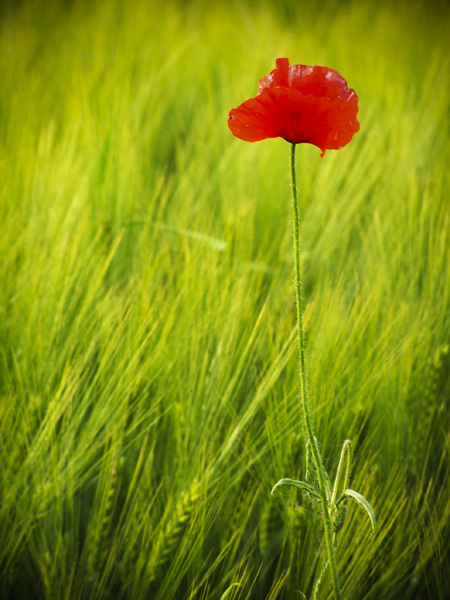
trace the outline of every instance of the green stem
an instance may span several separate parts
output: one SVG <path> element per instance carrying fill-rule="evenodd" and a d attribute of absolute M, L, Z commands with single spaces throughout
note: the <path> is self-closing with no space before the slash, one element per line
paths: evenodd
<path fill-rule="evenodd" d="M 296 144 L 291 145 L 291 171 L 294 231 L 295 277 L 298 335 L 299 357 L 300 396 L 305 434 L 310 448 L 312 458 L 317 474 L 322 507 L 323 521 L 328 559 L 330 567 L 335 600 L 341 600 L 340 588 L 332 532 L 332 527 L 326 483 L 327 479 L 317 441 L 313 432 L 307 399 L 303 320 L 303 309 L 301 293 L 300 248 L 300 223 L 296 181 L 295 156 Z"/>
<path fill-rule="evenodd" d="M 329 564 L 328 560 L 327 560 L 318 577 L 315 582 L 313 593 L 312 600 L 317 600 L 317 595 L 323 578 L 329 566 Z"/>

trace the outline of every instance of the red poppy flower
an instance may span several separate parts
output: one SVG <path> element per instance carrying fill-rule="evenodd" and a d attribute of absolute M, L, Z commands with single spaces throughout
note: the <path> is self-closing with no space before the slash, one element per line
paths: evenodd
<path fill-rule="evenodd" d="M 269 138 L 281 137 L 291 143 L 310 143 L 320 148 L 323 156 L 327 149 L 339 149 L 348 144 L 360 127 L 356 116 L 358 112 L 358 98 L 354 90 L 348 88 L 346 82 L 338 72 L 327 67 L 298 65 L 289 65 L 289 58 L 278 58 L 276 62 L 276 68 L 268 75 L 260 79 L 257 96 L 246 101 L 229 113 L 228 125 L 234 136 L 245 141 L 254 142 Z"/>

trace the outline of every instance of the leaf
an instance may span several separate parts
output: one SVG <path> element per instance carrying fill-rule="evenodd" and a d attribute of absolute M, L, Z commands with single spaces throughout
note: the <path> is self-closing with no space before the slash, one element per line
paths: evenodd
<path fill-rule="evenodd" d="M 171 233 L 177 234 L 181 237 L 190 238 L 217 251 L 224 251 L 227 246 L 227 242 L 223 240 L 210 236 L 201 232 L 178 227 L 157 221 L 135 220 L 131 220 L 127 222 L 127 226 L 144 225 L 150 225 L 157 229 L 161 229 Z"/>
<path fill-rule="evenodd" d="M 222 595 L 220 599 L 221 600 L 225 600 L 231 596 L 231 595 L 234 591 L 237 586 L 237 588 L 241 588 L 243 587 L 241 583 L 234 582 L 236 583 L 232 583 Z"/>
<path fill-rule="evenodd" d="M 291 486 L 296 487 L 301 490 L 307 492 L 316 497 L 320 499 L 320 495 L 317 489 L 305 482 L 291 479 L 287 478 L 282 478 L 272 489 L 271 493 L 273 496 L 275 491 L 278 487 L 285 486 Z"/>
<path fill-rule="evenodd" d="M 374 533 L 376 524 L 376 518 L 374 510 L 368 501 L 362 495 L 355 491 L 351 489 L 346 489 L 337 503 L 338 504 L 345 498 L 351 498 L 355 500 L 367 513 L 371 522 L 372 528 L 372 533 Z"/>

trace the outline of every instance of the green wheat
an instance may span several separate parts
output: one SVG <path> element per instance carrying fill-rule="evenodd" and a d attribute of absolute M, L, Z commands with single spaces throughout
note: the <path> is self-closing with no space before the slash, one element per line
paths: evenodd
<path fill-rule="evenodd" d="M 339 536 L 338 565 L 344 599 L 447 599 L 450 582 L 449 416 L 444 349 L 450 338 L 450 229 L 447 119 L 449 58 L 446 46 L 449 14 L 443 3 L 432 10 L 424 3 L 365 3 L 236 1 L 146 2 L 63 0 L 7 2 L 0 3 L 0 597 L 5 598 L 219 600 L 225 594 L 236 600 L 311 598 L 324 564 L 316 549 L 321 530 L 311 525 L 311 509 L 294 489 L 278 502 L 283 526 L 270 513 L 270 487 L 280 476 L 300 478 L 303 459 L 296 391 L 295 306 L 292 299 L 291 244 L 285 145 L 280 139 L 266 145 L 236 145 L 225 124 L 229 109 L 281 55 L 303 64 L 325 64 L 345 74 L 359 94 L 362 129 L 350 146 L 319 161 L 314 147 L 299 149 L 299 190 L 303 190 L 305 329 L 308 349 L 308 386 L 315 391 L 310 410 L 328 472 L 337 471 L 339 447 L 347 437 L 354 443 L 353 488 L 366 495 L 377 509 L 377 534 L 368 542 L 358 506 L 352 502 Z M 289 533 L 297 503 L 304 513 L 293 534 Z M 443 361 L 432 376 L 430 364 L 439 350 Z M 317 597 L 330 587 L 326 570 Z"/>

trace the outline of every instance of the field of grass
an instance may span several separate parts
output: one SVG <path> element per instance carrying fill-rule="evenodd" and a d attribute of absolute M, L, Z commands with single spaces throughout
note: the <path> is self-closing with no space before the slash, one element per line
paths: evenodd
<path fill-rule="evenodd" d="M 256 93 L 257 81 L 285 55 L 294 63 L 327 65 L 339 71 L 360 96 L 360 131 L 345 149 L 325 153 L 305 144 L 296 149 L 301 202 L 308 385 L 314 425 L 327 468 L 334 473 L 343 441 L 350 437 L 356 449 L 352 485 L 374 505 L 379 525 L 372 536 L 366 515 L 353 503 L 338 539 L 338 567 L 345 600 L 447 599 L 450 593 L 450 146 L 449 141 L 450 59 L 446 43 L 450 14 L 444 4 L 367 1 L 155 1 L 8 1 L 0 6 L 0 597 L 6 599 L 294 600 L 308 597 L 324 559 L 321 526 L 313 508 L 294 490 L 272 497 L 269 490 L 282 477 L 302 478 L 304 456 L 298 396 L 288 144 L 280 139 L 249 144 L 232 137 L 227 126 L 228 111 Z M 320 598 L 331 598 L 330 579 L 324 577 Z"/>

